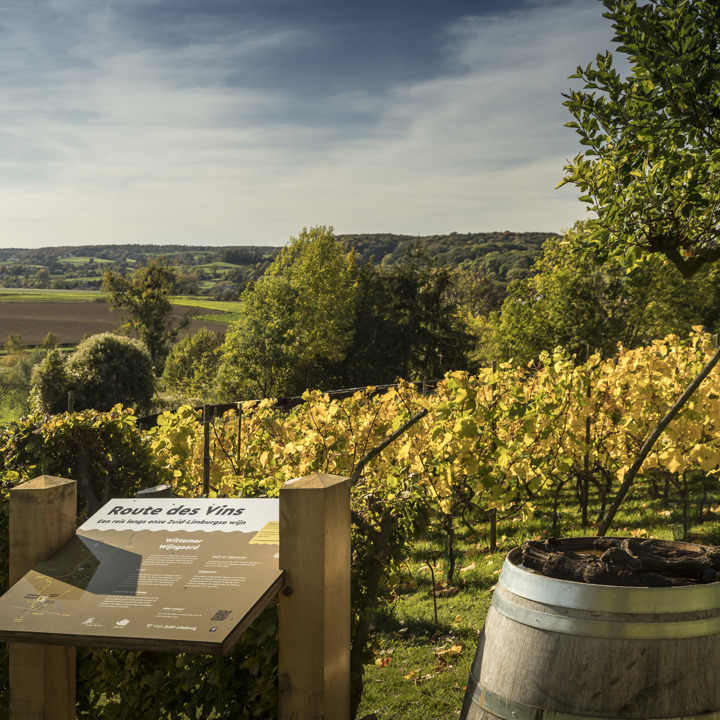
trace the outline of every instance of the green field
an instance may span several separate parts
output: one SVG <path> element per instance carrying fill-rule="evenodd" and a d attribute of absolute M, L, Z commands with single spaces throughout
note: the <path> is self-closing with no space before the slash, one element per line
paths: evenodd
<path fill-rule="evenodd" d="M 103 291 L 63 290 L 31 289 L 0 288 L 0 302 L 51 302 L 55 303 L 76 302 L 98 302 L 107 296 Z M 242 303 L 238 301 L 220 301 L 194 296 L 175 296 L 171 298 L 173 305 L 204 308 L 219 313 L 229 313 L 236 316 L 242 311 Z M 216 322 L 229 322 L 227 316 L 218 314 Z"/>
<path fill-rule="evenodd" d="M 186 306 L 206 309 L 211 312 L 196 315 L 197 318 L 205 321 L 229 324 L 239 318 L 242 311 L 243 303 L 240 301 L 218 301 L 190 296 L 176 296 L 172 298 L 173 304 L 179 306 Z"/>
<path fill-rule="evenodd" d="M 90 262 L 101 264 L 113 264 L 112 260 L 90 256 L 74 256 L 72 257 L 61 258 L 56 261 L 63 264 L 80 265 L 84 265 Z"/>
<path fill-rule="evenodd" d="M 68 302 L 93 302 L 105 297 L 105 293 L 100 291 L 66 290 L 31 289 L 19 288 L 0 288 L 0 302 L 55 302 L 59 303 Z"/>
<path fill-rule="evenodd" d="M 196 267 L 202 269 L 234 269 L 238 267 L 238 265 L 234 263 L 225 262 L 221 261 L 214 261 L 214 262 L 197 265 Z"/>

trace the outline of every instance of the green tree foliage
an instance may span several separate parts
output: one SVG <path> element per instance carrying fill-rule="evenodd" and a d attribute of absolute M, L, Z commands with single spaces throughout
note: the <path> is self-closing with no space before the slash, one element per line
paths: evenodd
<path fill-rule="evenodd" d="M 412 245 L 400 262 L 389 266 L 376 267 L 369 263 L 358 268 L 353 340 L 342 363 L 328 369 L 330 381 L 337 387 L 362 386 L 393 383 L 399 379 L 416 380 L 441 378 L 446 372 L 466 368 L 467 352 L 473 341 L 466 324 L 464 306 L 465 294 L 458 291 L 459 271 L 449 267 L 439 267 L 418 248 Z"/>
<path fill-rule="evenodd" d="M 45 347 L 29 351 L 20 334 L 12 333 L 8 337 L 0 363 L 0 403 L 24 413 L 28 411 L 28 395 L 30 391 L 33 368 L 42 360 L 45 354 Z"/>
<path fill-rule="evenodd" d="M 59 337 L 56 333 L 48 332 L 42 342 L 42 348 L 49 351 L 50 350 L 58 347 L 59 341 Z"/>
<path fill-rule="evenodd" d="M 325 378 L 325 366 L 342 360 L 352 339 L 356 291 L 356 267 L 352 256 L 335 236 L 331 228 L 319 226 L 309 230 L 305 229 L 285 247 L 255 286 L 243 294 L 245 309 L 243 316 L 230 327 L 224 343 L 220 373 L 220 386 L 225 397 L 241 398 L 299 394 L 306 388 L 315 386 Z"/>
<path fill-rule="evenodd" d="M 462 307 L 464 293 L 457 291 L 457 272 L 450 267 L 438 266 L 414 245 L 407 248 L 402 260 L 390 266 L 377 267 L 369 263 L 357 267 L 352 253 L 324 227 L 305 232 L 284 249 L 259 282 L 243 295 L 245 314 L 230 328 L 224 345 L 219 384 L 224 397 L 271 397 L 279 395 L 297 395 L 307 388 L 363 386 L 395 382 L 399 379 L 419 380 L 440 378 L 449 371 L 467 368 L 467 353 L 473 341 L 468 331 Z"/>
<path fill-rule="evenodd" d="M 203 328 L 191 336 L 184 337 L 174 345 L 167 358 L 162 378 L 162 383 L 165 390 L 186 397 L 209 402 L 215 399 L 216 379 L 220 361 L 220 351 L 224 338 L 207 328 Z"/>
<path fill-rule="evenodd" d="M 452 293 L 456 277 L 452 269 L 438 266 L 421 251 L 415 247 L 408 249 L 402 261 L 384 271 L 382 276 L 386 297 L 380 310 L 385 319 L 382 341 L 386 349 L 378 359 L 381 365 L 386 362 L 393 375 L 384 379 L 391 382 L 399 378 L 407 380 L 439 379 L 448 371 L 466 369 L 466 351 L 471 339 L 465 329 L 457 302 Z M 377 352 L 373 344 L 366 349 L 371 353 Z"/>
<path fill-rule="evenodd" d="M 67 369 L 67 361 L 65 355 L 57 349 L 51 349 L 46 356 L 33 370 L 31 381 L 29 402 L 34 411 L 54 414 L 62 412 L 68 408 L 68 401 L 69 381 Z"/>
<path fill-rule="evenodd" d="M 68 391 L 74 391 L 74 410 L 94 409 L 100 411 L 108 411 L 118 403 L 144 410 L 148 408 L 154 391 L 154 378 L 152 362 L 147 348 L 138 340 L 107 333 L 91 336 L 82 342 L 66 362 L 59 351 L 53 349 L 37 368 L 32 376 L 31 401 L 34 410 L 47 413 L 59 413 L 66 409 Z"/>
<path fill-rule="evenodd" d="M 720 258 L 720 49 L 720 3 L 706 0 L 651 0 L 642 4 L 636 0 L 602 0 L 607 10 L 603 15 L 613 22 L 614 40 L 630 62 L 630 72 L 625 78 L 614 68 L 611 53 L 601 54 L 585 68 L 579 67 L 573 77 L 584 81 L 584 90 L 570 92 L 565 103 L 575 119 L 567 125 L 576 129 L 584 150 L 567 166 L 564 181 L 575 184 L 598 217 L 598 225 L 608 233 L 597 237 L 603 250 L 624 251 L 632 261 L 648 253 L 661 253 L 687 278 L 704 265 Z"/>
<path fill-rule="evenodd" d="M 600 233 L 595 238 L 602 253 L 625 252 L 632 265 L 657 252 L 675 265 L 684 277 L 692 277 L 699 269 L 720 259 L 720 65 L 720 3 L 706 0 L 651 0 L 640 5 L 638 0 L 603 0 L 621 52 L 627 54 L 631 73 L 625 78 L 612 67 L 611 53 L 599 54 L 585 69 L 578 67 L 575 77 L 584 81 L 584 90 L 570 93 L 565 104 L 576 120 L 568 124 L 576 130 L 585 149 L 567 168 L 563 182 L 572 182 L 584 193 L 581 198 L 597 212 L 597 225 L 608 233 L 606 240 Z M 640 468 L 658 438 L 720 358 L 718 350 L 642 445 L 599 529 L 599 535 L 606 532 Z"/>
<path fill-rule="evenodd" d="M 612 256 L 602 263 L 589 247 L 590 232 L 584 223 L 578 223 L 565 237 L 547 242 L 542 257 L 535 265 L 536 274 L 530 278 L 510 283 L 508 296 L 496 321 L 498 338 L 495 344 L 500 350 L 499 360 L 509 357 L 524 363 L 559 346 L 584 359 L 588 350 L 607 357 L 615 354 L 618 343 L 630 348 L 646 344 L 657 338 L 671 334 L 686 335 L 701 317 L 713 331 L 718 320 L 715 288 L 717 272 L 709 267 L 691 279 L 678 281 L 677 273 L 657 256 L 628 271 L 620 259 Z"/>
<path fill-rule="evenodd" d="M 113 306 L 124 309 L 129 315 L 123 326 L 124 331 L 137 333 L 142 341 L 146 345 L 158 376 L 162 374 L 166 357 L 180 330 L 190 323 L 189 313 L 178 321 L 172 319 L 173 307 L 170 298 L 174 288 L 174 266 L 163 256 L 152 259 L 129 275 L 121 275 L 109 270 L 103 274 L 103 288 L 108 294 L 109 301 Z"/>

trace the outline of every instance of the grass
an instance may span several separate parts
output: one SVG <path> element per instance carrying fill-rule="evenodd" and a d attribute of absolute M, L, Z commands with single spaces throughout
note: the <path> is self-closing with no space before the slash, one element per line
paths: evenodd
<path fill-rule="evenodd" d="M 367 666 L 364 681 L 364 690 L 359 717 L 375 712 L 379 718 L 415 718 L 419 720 L 459 717 L 460 711 L 480 629 L 491 600 L 492 590 L 503 560 L 502 554 L 497 553 L 467 562 L 454 587 L 459 588 L 456 594 L 437 598 L 437 622 L 432 595 L 432 575 L 426 561 L 413 558 L 409 565 L 407 584 L 399 589 L 399 595 L 376 615 L 374 634 L 374 663 Z"/>
<path fill-rule="evenodd" d="M 442 584 L 444 561 L 439 558 L 435 571 L 436 586 L 449 595 L 437 598 L 437 622 L 432 597 L 432 576 L 426 560 L 440 554 L 441 539 L 420 541 L 414 545 L 405 562 L 405 575 L 391 599 L 376 613 L 373 634 L 373 661 L 366 667 L 363 696 L 358 718 L 375 712 L 379 720 L 444 720 L 459 717 L 465 691 L 479 636 L 506 553 L 531 538 L 595 535 L 595 527 L 582 528 L 573 495 L 567 492 L 557 533 L 552 532 L 552 513 L 549 504 L 541 505 L 533 520 L 510 519 L 499 524 L 498 552 L 490 554 L 486 526 L 480 525 L 475 533 L 464 527 L 457 538 L 457 571 L 450 589 Z M 662 489 L 654 496 L 649 482 L 641 479 L 626 497 L 610 534 L 622 536 L 654 537 L 669 540 L 688 540 L 710 545 L 720 544 L 720 506 L 707 510 L 720 500 L 720 484 L 715 480 L 708 481 L 708 493 L 702 523 L 698 517 L 700 493 L 697 486 L 686 504 L 676 488 L 671 488 L 669 498 L 663 498 Z"/>
<path fill-rule="evenodd" d="M 14 407 L 11 407 L 9 403 L 5 402 L 0 402 L 0 426 L 11 422 L 14 420 L 19 419 L 21 413 L 19 409 Z"/>
<path fill-rule="evenodd" d="M 197 268 L 213 270 L 214 269 L 234 269 L 243 266 L 233 263 L 221 261 L 215 261 L 209 263 L 201 264 L 196 266 Z"/>

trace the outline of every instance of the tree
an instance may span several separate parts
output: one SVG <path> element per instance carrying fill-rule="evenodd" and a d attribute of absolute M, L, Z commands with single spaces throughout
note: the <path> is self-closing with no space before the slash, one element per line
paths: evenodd
<path fill-rule="evenodd" d="M 242 295 L 245 307 L 242 317 L 230 326 L 224 342 L 219 378 L 223 395 L 239 397 L 263 397 L 298 394 L 310 387 L 317 387 L 326 377 L 328 365 L 343 359 L 352 338 L 354 310 L 356 297 L 356 269 L 353 257 L 328 227 L 318 226 L 309 230 L 305 229 L 284 248 L 259 281 Z"/>
<path fill-rule="evenodd" d="M 31 384 L 31 375 L 34 367 L 41 361 L 45 354 L 44 347 L 28 351 L 21 334 L 11 333 L 4 347 L 4 353 L 0 361 L 0 403 L 23 414 L 28 411 L 28 396 Z"/>
<path fill-rule="evenodd" d="M 65 361 L 59 351 L 53 349 L 32 374 L 31 399 L 34 410 L 49 413 L 59 413 L 67 409 L 67 395 L 70 390 L 74 392 L 74 409 L 78 411 L 92 409 L 103 412 L 111 409 L 118 403 L 144 410 L 148 409 L 154 390 L 154 378 L 152 362 L 147 348 L 138 340 L 107 333 L 91 336 L 79 344 L 76 351 Z"/>
<path fill-rule="evenodd" d="M 210 401 L 215 398 L 217 374 L 220 362 L 220 351 L 223 340 L 222 336 L 206 328 L 203 328 L 191 336 L 184 337 L 174 345 L 167 358 L 162 378 L 163 385 L 166 390 L 204 401 Z"/>
<path fill-rule="evenodd" d="M 132 274 L 123 276 L 109 270 L 103 274 L 103 289 L 108 293 L 110 305 L 126 310 L 128 317 L 122 327 L 123 332 L 136 332 L 149 351 L 157 376 L 161 375 L 168 352 L 179 331 L 189 324 L 191 317 L 189 312 L 177 322 L 172 319 L 173 307 L 170 299 L 174 286 L 174 274 L 172 265 L 164 256 L 149 260 L 148 264 L 138 268 Z"/>
<path fill-rule="evenodd" d="M 565 104 L 575 119 L 568 124 L 577 131 L 586 150 L 567 166 L 564 181 L 574 183 L 584 194 L 581 198 L 597 212 L 596 226 L 608 232 L 594 236 L 599 250 L 605 254 L 623 252 L 633 264 L 653 253 L 662 254 L 687 278 L 720 256 L 720 3 L 706 0 L 652 0 L 640 6 L 636 0 L 603 0 L 621 52 L 627 54 L 631 71 L 624 79 L 612 66 L 611 53 L 600 54 L 584 69 L 579 66 L 574 77 L 585 81 L 584 90 L 568 93 Z M 719 349 L 645 442 L 597 532 L 604 534 L 657 438 L 720 359 Z"/>
<path fill-rule="evenodd" d="M 720 258 L 720 26 L 720 3 L 706 0 L 652 0 L 641 5 L 637 0 L 602 0 L 608 11 L 603 15 L 612 21 L 619 52 L 627 54 L 631 73 L 625 78 L 614 68 L 611 53 L 598 54 L 594 64 L 579 68 L 572 77 L 584 80 L 584 90 L 567 93 L 565 104 L 575 119 L 566 125 L 575 129 L 585 150 L 566 167 L 563 183 L 573 183 L 583 192 L 582 198 L 598 215 L 597 225 L 608 233 L 597 237 L 602 252 L 622 252 L 633 263 L 649 253 L 661 253 L 687 278 L 704 265 Z"/>
<path fill-rule="evenodd" d="M 410 248 L 401 261 L 390 267 L 376 267 L 369 263 L 358 267 L 356 277 L 356 297 L 353 321 L 352 341 L 341 360 L 326 366 L 327 379 L 336 387 L 368 386 L 395 382 L 399 379 L 416 380 L 441 378 L 447 371 L 465 369 L 467 362 L 466 354 L 472 342 L 467 330 L 460 295 L 456 290 L 457 271 L 446 267 L 440 267 L 415 248 Z"/>
<path fill-rule="evenodd" d="M 613 356 L 619 343 L 628 348 L 637 347 L 669 334 L 687 335 L 701 316 L 710 331 L 714 331 L 718 318 L 714 287 L 716 274 L 708 267 L 691 279 L 678 279 L 676 271 L 656 256 L 629 271 L 617 257 L 610 256 L 602 263 L 588 248 L 589 231 L 584 223 L 579 223 L 563 237 L 546 241 L 543 255 L 535 264 L 536 275 L 511 283 L 497 322 L 498 344 L 503 350 L 502 359 L 509 356 L 521 364 L 538 357 L 542 351 L 552 352 L 558 346 L 584 360 L 588 351 L 599 352 L 604 357 Z"/>
<path fill-rule="evenodd" d="M 67 370 L 67 361 L 65 355 L 55 348 L 50 350 L 43 360 L 33 369 L 29 397 L 30 407 L 35 411 L 53 414 L 59 413 L 68 409 L 69 380 Z"/>

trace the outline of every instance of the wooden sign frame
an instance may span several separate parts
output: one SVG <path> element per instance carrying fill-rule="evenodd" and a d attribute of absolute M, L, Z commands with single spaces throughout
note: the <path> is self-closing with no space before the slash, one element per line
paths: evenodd
<path fill-rule="evenodd" d="M 284 575 L 284 589 L 280 594 L 279 720 L 308 720 L 322 717 L 350 720 L 350 483 L 348 478 L 316 473 L 286 484 L 280 491 L 280 538 L 279 569 Z M 74 535 L 77 497 L 75 481 L 48 476 L 42 476 L 10 490 L 10 583 L 15 583 L 37 564 L 47 559 Z M 23 642 L 10 642 L 10 720 L 72 720 L 75 716 L 75 648 L 68 645 L 30 643 L 26 637 Z M 77 637 L 78 645 L 85 645 L 85 639 Z"/>
<path fill-rule="evenodd" d="M 79 528 L 70 540 L 48 559 L 33 566 L 0 600 L 0 640 L 120 649 L 212 654 L 226 654 L 259 613 L 276 597 L 283 584 L 283 574 L 279 567 L 279 499 L 136 498 L 110 501 Z"/>

